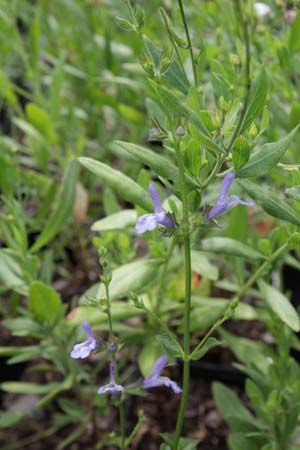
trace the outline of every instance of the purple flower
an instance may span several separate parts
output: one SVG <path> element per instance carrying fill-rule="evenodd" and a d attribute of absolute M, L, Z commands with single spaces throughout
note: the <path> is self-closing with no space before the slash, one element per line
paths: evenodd
<path fill-rule="evenodd" d="M 177 394 L 181 393 L 182 389 L 178 385 L 177 383 L 171 380 L 167 377 L 161 376 L 160 375 L 162 371 L 168 363 L 168 357 L 165 355 L 161 355 L 158 359 L 154 365 L 152 370 L 149 376 L 144 380 L 142 385 L 144 389 L 147 389 L 155 387 L 164 386 L 169 387 Z"/>
<path fill-rule="evenodd" d="M 89 356 L 92 351 L 100 347 L 100 343 L 96 340 L 94 336 L 91 328 L 87 320 L 83 320 L 82 327 L 87 337 L 87 340 L 79 344 L 76 344 L 70 354 L 70 356 L 74 359 L 83 359 Z"/>
<path fill-rule="evenodd" d="M 138 220 L 135 228 L 138 233 L 143 233 L 148 230 L 152 231 L 157 227 L 157 223 L 169 228 L 172 228 L 174 225 L 172 221 L 167 214 L 163 209 L 161 200 L 156 190 L 154 183 L 149 184 L 149 190 L 154 206 L 154 213 L 150 214 L 146 214 L 138 218 Z"/>
<path fill-rule="evenodd" d="M 217 200 L 215 204 L 211 209 L 207 215 L 207 219 L 212 219 L 222 214 L 228 210 L 239 204 L 248 206 L 252 206 L 256 205 L 252 202 L 249 202 L 240 200 L 237 196 L 226 196 L 235 178 L 235 173 L 230 171 L 225 177 L 222 183 L 221 190 Z"/>
<path fill-rule="evenodd" d="M 110 366 L 110 382 L 104 386 L 100 387 L 97 392 L 99 393 L 97 394 L 105 394 L 107 393 L 116 396 L 125 389 L 123 387 L 115 382 L 115 376 L 116 366 L 114 361 L 111 361 Z"/>

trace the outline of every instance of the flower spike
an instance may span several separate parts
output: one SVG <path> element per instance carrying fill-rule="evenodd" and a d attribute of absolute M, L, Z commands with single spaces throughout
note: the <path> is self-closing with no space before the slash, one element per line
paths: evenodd
<path fill-rule="evenodd" d="M 120 385 L 116 383 L 115 378 L 116 366 L 114 361 L 111 361 L 110 366 L 110 382 L 107 384 L 103 386 L 98 389 L 98 394 L 111 394 L 112 396 L 116 396 L 120 394 L 124 389 L 123 386 Z"/>
<path fill-rule="evenodd" d="M 182 392 L 182 390 L 178 384 L 167 377 L 161 376 L 160 375 L 162 371 L 166 366 L 168 362 L 168 357 L 165 355 L 161 355 L 158 359 L 154 365 L 152 370 L 149 376 L 144 380 L 142 385 L 144 389 L 149 389 L 155 387 L 163 386 L 170 387 L 174 393 L 178 394 Z"/>
<path fill-rule="evenodd" d="M 222 183 L 220 193 L 216 202 L 207 215 L 207 218 L 210 220 L 220 215 L 234 207 L 238 204 L 249 206 L 253 206 L 256 205 L 252 202 L 249 202 L 240 200 L 237 196 L 227 196 L 228 192 L 235 178 L 235 173 L 230 171 L 225 177 Z"/>
<path fill-rule="evenodd" d="M 166 212 L 164 211 L 161 200 L 156 190 L 154 183 L 149 184 L 149 191 L 153 202 L 154 208 L 154 213 L 148 214 L 142 215 L 144 216 L 139 217 L 135 228 L 137 232 L 141 234 L 148 230 L 151 231 L 157 227 L 157 223 L 169 228 L 173 228 L 174 224 Z"/>
<path fill-rule="evenodd" d="M 82 327 L 87 337 L 87 340 L 79 344 L 76 344 L 70 354 L 70 356 L 74 359 L 83 359 L 88 357 L 93 350 L 100 347 L 100 343 L 96 340 L 94 336 L 91 328 L 87 320 L 83 320 Z"/>

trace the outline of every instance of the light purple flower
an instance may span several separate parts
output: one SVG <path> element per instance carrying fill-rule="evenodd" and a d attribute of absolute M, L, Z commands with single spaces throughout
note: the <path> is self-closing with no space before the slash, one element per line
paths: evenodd
<path fill-rule="evenodd" d="M 222 183 L 221 190 L 217 200 L 215 204 L 211 209 L 207 215 L 207 218 L 211 220 L 212 219 L 220 215 L 239 204 L 248 206 L 252 206 L 256 205 L 252 202 L 249 202 L 240 200 L 237 196 L 226 196 L 235 178 L 235 173 L 230 171 L 225 177 Z"/>
<path fill-rule="evenodd" d="M 162 371 L 168 363 L 168 357 L 165 355 L 161 355 L 158 359 L 154 365 L 152 370 L 149 376 L 144 380 L 142 385 L 144 389 L 147 389 L 155 387 L 163 386 L 170 387 L 174 392 L 174 393 L 178 394 L 182 392 L 182 390 L 177 383 L 171 380 L 167 377 L 161 376 L 160 375 Z"/>
<path fill-rule="evenodd" d="M 76 344 L 70 354 L 70 356 L 74 359 L 83 359 L 89 356 L 92 351 L 100 347 L 100 343 L 96 340 L 94 336 L 91 328 L 87 320 L 83 320 L 82 327 L 87 337 L 87 340 L 79 344 Z"/>
<path fill-rule="evenodd" d="M 120 385 L 116 383 L 115 378 L 115 373 L 116 369 L 115 362 L 111 360 L 110 365 L 110 382 L 107 384 L 103 386 L 98 389 L 98 394 L 110 394 L 114 396 L 118 395 L 124 390 L 123 386 Z"/>
<path fill-rule="evenodd" d="M 141 234 L 148 230 L 151 231 L 157 227 L 157 223 L 169 228 L 173 228 L 174 224 L 167 214 L 163 209 L 161 200 L 156 190 L 154 183 L 149 184 L 149 190 L 154 206 L 154 213 L 148 214 L 142 215 L 144 216 L 139 217 L 135 228 L 137 232 Z"/>

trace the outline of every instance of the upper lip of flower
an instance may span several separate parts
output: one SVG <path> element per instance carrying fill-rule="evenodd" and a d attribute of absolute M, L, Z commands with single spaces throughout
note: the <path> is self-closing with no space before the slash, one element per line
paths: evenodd
<path fill-rule="evenodd" d="M 215 204 L 208 213 L 207 216 L 208 219 L 212 219 L 222 214 L 228 210 L 232 208 L 238 204 L 242 204 L 248 206 L 254 206 L 254 203 L 240 200 L 237 196 L 227 196 L 228 192 L 235 178 L 235 172 L 229 172 L 224 178 L 219 195 Z"/>

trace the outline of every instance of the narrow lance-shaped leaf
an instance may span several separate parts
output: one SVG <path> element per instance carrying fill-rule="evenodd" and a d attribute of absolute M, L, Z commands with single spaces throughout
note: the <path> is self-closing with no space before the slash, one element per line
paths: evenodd
<path fill-rule="evenodd" d="M 106 164 L 88 157 L 79 157 L 79 162 L 86 168 L 96 175 L 100 177 L 102 183 L 109 187 L 117 193 L 124 199 L 148 211 L 153 211 L 153 206 L 149 194 L 140 186 L 131 179 L 118 170 L 114 169 Z"/>
<path fill-rule="evenodd" d="M 300 330 L 300 322 L 299 317 L 296 311 L 291 303 L 284 294 L 279 291 L 262 280 L 259 280 L 258 284 L 260 289 L 267 304 L 276 315 L 294 331 L 297 332 Z"/>
<path fill-rule="evenodd" d="M 216 403 L 218 409 L 225 420 L 230 426 L 235 418 L 238 418 L 245 423 L 247 423 L 253 427 L 257 423 L 255 418 L 245 406 L 233 391 L 222 384 L 217 382 L 213 384 L 213 391 L 214 399 Z"/>
<path fill-rule="evenodd" d="M 167 158 L 165 156 L 155 153 L 151 150 L 145 147 L 130 143 L 121 141 L 116 141 L 112 144 L 112 148 L 120 147 L 121 149 L 151 168 L 159 175 L 163 177 L 176 183 L 178 182 L 179 176 L 178 168 Z M 193 180 L 190 176 L 186 175 L 185 176 L 186 181 L 189 186 L 193 187 L 195 184 Z"/>
<path fill-rule="evenodd" d="M 262 113 L 265 103 L 267 95 L 268 90 L 268 86 L 266 74 L 263 69 L 260 74 L 254 81 L 250 94 L 248 105 L 246 112 L 240 132 L 241 135 L 250 125 L 253 121 L 258 115 Z"/>
<path fill-rule="evenodd" d="M 272 216 L 285 221 L 292 223 L 296 225 L 300 225 L 300 217 L 298 213 L 275 193 L 269 192 L 264 189 L 256 184 L 251 182 L 247 180 L 237 180 L 237 183 L 259 204 L 260 204 L 265 211 Z"/>
<path fill-rule="evenodd" d="M 298 126 L 293 130 L 286 136 L 277 142 L 264 144 L 264 145 L 258 148 L 252 153 L 248 162 L 243 168 L 237 171 L 237 177 L 242 178 L 252 177 L 264 175 L 264 174 L 269 172 L 280 160 L 284 154 L 288 149 L 294 137 L 298 130 L 299 126 Z"/>
<path fill-rule="evenodd" d="M 235 239 L 218 237 L 208 238 L 201 241 L 201 250 L 204 251 L 213 253 L 244 257 L 248 259 L 255 260 L 263 258 L 262 254 L 251 247 Z"/>
<path fill-rule="evenodd" d="M 70 216 L 72 215 L 74 206 L 78 169 L 78 165 L 76 159 L 71 159 L 68 164 L 62 181 L 62 185 L 58 195 L 56 206 L 45 227 L 31 248 L 31 252 L 35 252 L 50 242 L 61 230 Z"/>
<path fill-rule="evenodd" d="M 248 142 L 242 135 L 235 140 L 232 153 L 232 157 L 235 171 L 237 171 L 243 167 L 245 166 L 249 159 L 250 153 L 250 147 Z"/>
<path fill-rule="evenodd" d="M 214 338 L 210 337 L 211 338 L 208 338 L 204 345 L 199 349 L 198 350 L 194 350 L 190 356 L 190 359 L 195 360 L 199 360 L 210 350 L 218 346 L 222 345 L 222 342 Z"/>
<path fill-rule="evenodd" d="M 91 229 L 94 231 L 106 231 L 111 230 L 122 229 L 129 226 L 134 226 L 138 218 L 136 210 L 132 209 L 128 209 L 119 211 L 108 216 L 93 223 Z"/>
<path fill-rule="evenodd" d="M 153 280 L 161 263 L 161 260 L 152 260 L 142 259 L 122 266 L 112 271 L 112 277 L 110 285 L 110 298 L 112 299 L 124 297 L 132 291 L 139 292 Z M 93 296 L 99 299 L 106 298 L 105 285 L 97 283 L 97 289 L 90 288 L 80 300 L 80 304 L 84 304 L 88 302 L 88 297 Z"/>

